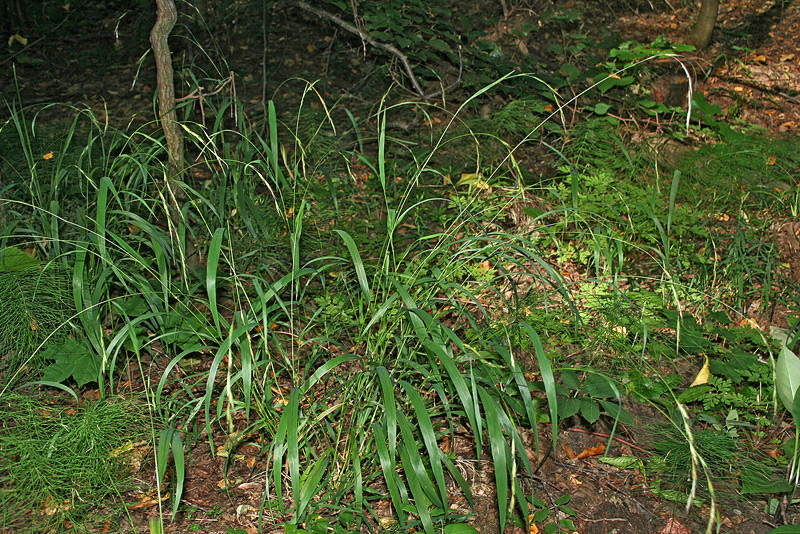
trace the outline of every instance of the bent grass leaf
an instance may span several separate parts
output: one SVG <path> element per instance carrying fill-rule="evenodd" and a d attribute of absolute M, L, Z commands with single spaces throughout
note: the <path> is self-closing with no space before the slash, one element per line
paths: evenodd
<path fill-rule="evenodd" d="M 620 469 L 636 469 L 642 471 L 644 468 L 644 464 L 640 458 L 633 456 L 621 456 L 617 457 L 607 457 L 599 458 L 600 462 L 614 466 Z"/>
<path fill-rule="evenodd" d="M 356 273 L 357 279 L 363 294 L 367 301 L 367 303 L 371 302 L 372 296 L 363 261 L 359 252 L 358 247 L 352 237 L 347 232 L 336 229 L 335 231 L 343 240 L 351 256 Z"/>

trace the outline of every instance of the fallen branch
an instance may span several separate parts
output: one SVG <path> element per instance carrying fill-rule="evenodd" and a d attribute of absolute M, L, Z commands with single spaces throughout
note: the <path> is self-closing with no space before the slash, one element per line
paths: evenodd
<path fill-rule="evenodd" d="M 393 55 L 401 61 L 410 80 L 414 88 L 422 99 L 429 103 L 430 97 L 425 94 L 414 73 L 407 56 L 392 45 L 381 42 L 377 40 L 367 33 L 348 22 L 333 14 L 321 9 L 314 7 L 302 0 L 293 0 L 291 3 L 304 10 L 329 21 L 335 24 L 349 32 L 359 36 L 365 42 L 372 46 L 386 51 Z"/>

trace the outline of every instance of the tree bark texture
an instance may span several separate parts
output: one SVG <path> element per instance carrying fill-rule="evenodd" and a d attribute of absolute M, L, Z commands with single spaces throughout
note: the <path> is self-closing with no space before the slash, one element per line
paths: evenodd
<path fill-rule="evenodd" d="M 694 46 L 699 50 L 705 49 L 709 45 L 718 14 L 720 0 L 702 0 L 700 10 L 697 19 L 689 37 L 687 43 Z"/>
<path fill-rule="evenodd" d="M 174 75 L 170 51 L 168 45 L 168 37 L 177 20 L 177 11 L 174 0 L 157 0 L 157 19 L 150 33 L 150 39 L 155 58 L 157 70 L 158 103 L 159 119 L 164 132 L 169 156 L 169 168 L 168 183 L 170 202 L 177 208 L 176 200 L 183 197 L 183 190 L 175 181 L 179 179 L 183 171 L 184 161 L 183 138 L 182 130 L 177 120 L 177 114 L 174 108 L 175 104 Z"/>

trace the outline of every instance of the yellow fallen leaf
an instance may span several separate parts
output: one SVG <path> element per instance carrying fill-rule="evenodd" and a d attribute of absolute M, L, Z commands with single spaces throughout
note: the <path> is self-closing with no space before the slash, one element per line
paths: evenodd
<path fill-rule="evenodd" d="M 479 173 L 462 173 L 459 182 L 455 185 L 460 186 L 465 186 L 476 187 L 479 189 L 489 189 L 490 187 L 488 183 L 484 181 L 482 175 Z"/>
<path fill-rule="evenodd" d="M 759 327 L 758 323 L 754 320 L 750 318 L 746 318 L 740 321 L 738 326 L 743 327 L 749 327 L 757 330 L 760 328 Z"/>
<path fill-rule="evenodd" d="M 705 360 L 703 365 L 701 369 L 695 378 L 690 387 L 705 384 L 707 383 L 710 375 L 709 362 L 708 357 L 704 356 Z"/>
<path fill-rule="evenodd" d="M 19 42 L 21 45 L 26 46 L 28 42 L 27 38 L 25 38 L 18 34 L 14 34 L 9 38 L 8 43 L 8 47 L 12 46 L 14 42 Z"/>

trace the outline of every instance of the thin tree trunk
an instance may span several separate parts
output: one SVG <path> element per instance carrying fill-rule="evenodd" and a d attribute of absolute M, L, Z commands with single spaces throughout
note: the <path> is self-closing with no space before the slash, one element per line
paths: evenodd
<path fill-rule="evenodd" d="M 178 123 L 175 108 L 175 96 L 172 61 L 168 43 L 168 37 L 177 20 L 177 11 L 174 0 L 157 0 L 157 19 L 151 31 L 150 39 L 155 58 L 157 70 L 157 76 L 159 120 L 163 129 L 169 155 L 169 170 L 167 180 L 167 185 L 169 200 L 173 208 L 179 208 L 178 200 L 184 198 L 183 190 L 179 182 L 183 173 L 184 161 L 183 138 L 182 131 Z"/>
<path fill-rule="evenodd" d="M 718 14 L 720 0 L 702 0 L 700 10 L 695 24 L 690 35 L 687 40 L 687 43 L 694 46 L 699 50 L 705 49 L 709 45 Z"/>

